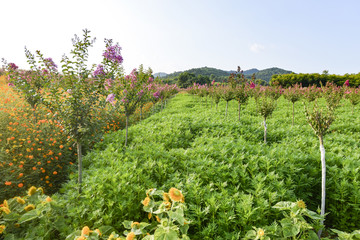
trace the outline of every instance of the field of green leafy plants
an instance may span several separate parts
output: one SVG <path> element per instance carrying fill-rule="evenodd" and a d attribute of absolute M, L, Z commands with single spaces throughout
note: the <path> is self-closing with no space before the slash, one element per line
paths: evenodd
<path fill-rule="evenodd" d="M 145 189 L 168 189 L 175 187 L 182 190 L 187 207 L 185 214 L 190 223 L 188 236 L 192 239 L 237 239 L 244 236 L 254 226 L 264 226 L 282 218 L 282 213 L 271 207 L 281 201 L 304 201 L 308 209 L 315 211 L 319 208 L 321 178 L 318 140 L 305 118 L 302 103 L 295 103 L 295 123 L 292 127 L 292 105 L 281 97 L 278 101 L 278 106 L 268 121 L 268 144 L 263 144 L 263 132 L 262 119 L 255 111 L 255 102 L 251 98 L 249 104 L 243 109 L 241 121 L 237 120 L 237 103 L 233 101 L 229 103 L 229 113 L 225 119 L 225 103 L 221 101 L 217 110 L 210 100 L 206 103 L 197 97 L 186 94 L 179 94 L 169 102 L 165 111 L 154 115 L 130 128 L 128 147 L 124 148 L 124 135 L 121 131 L 108 134 L 84 159 L 84 178 L 83 192 L 79 195 L 76 190 L 76 175 L 72 175 L 72 180 L 65 184 L 59 194 L 53 195 L 54 210 L 56 222 L 44 223 L 41 227 L 53 231 L 57 229 L 59 235 L 64 237 L 72 231 L 87 226 L 93 229 L 103 226 L 111 226 L 119 232 L 124 231 L 123 220 L 141 221 L 147 218 L 147 214 L 143 212 L 141 203 L 144 198 Z M 337 111 L 337 118 L 325 140 L 328 170 L 326 227 L 349 232 L 359 228 L 358 223 L 360 214 L 359 161 L 360 120 L 357 114 L 352 114 L 350 104 L 343 99 L 342 105 Z"/>
<path fill-rule="evenodd" d="M 35 55 L 26 49 L 26 56 L 32 69 L 28 71 L 18 69 L 15 63 L 5 63 L 7 80 L 2 77 L 0 87 L 3 98 L 1 102 L 0 173 L 5 177 L 1 183 L 0 226 L 0 239 L 100 239 L 141 240 L 236 239 L 320 239 L 360 239 L 359 222 L 360 211 L 359 160 L 360 121 L 358 104 L 360 100 L 359 89 L 350 87 L 347 79 L 341 87 L 328 82 L 320 88 L 315 86 L 304 88 L 297 84 L 285 90 L 279 85 L 264 88 L 248 82 L 239 70 L 230 76 L 227 84 L 195 85 L 171 98 L 179 89 L 154 80 L 151 69 L 145 71 L 142 66 L 125 76 L 122 69 L 121 47 L 106 38 L 102 63 L 90 68 L 86 66 L 87 50 L 94 43 L 85 29 L 83 39 L 74 36 L 72 58 L 63 56 L 61 73 L 51 58 L 45 58 L 39 50 Z M 144 120 L 143 113 L 150 112 L 154 114 Z M 137 125 L 129 127 L 131 121 L 140 121 Z"/>

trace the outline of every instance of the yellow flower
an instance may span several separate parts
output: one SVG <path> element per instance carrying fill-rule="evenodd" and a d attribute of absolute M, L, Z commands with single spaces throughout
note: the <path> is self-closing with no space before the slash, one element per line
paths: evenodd
<path fill-rule="evenodd" d="M 25 200 L 19 197 L 16 197 L 18 203 L 23 204 L 25 204 Z"/>
<path fill-rule="evenodd" d="M 146 197 L 142 202 L 142 203 L 144 206 L 148 206 L 151 200 L 149 197 Z"/>
<path fill-rule="evenodd" d="M 171 207 L 171 203 L 167 201 L 162 203 L 164 204 L 166 209 L 169 210 Z"/>
<path fill-rule="evenodd" d="M 45 200 L 47 202 L 51 202 L 52 201 L 51 197 L 48 196 Z"/>
<path fill-rule="evenodd" d="M 133 232 L 131 232 L 127 235 L 126 240 L 134 240 L 135 238 L 135 233 Z"/>
<path fill-rule="evenodd" d="M 149 212 L 148 215 L 148 219 L 151 219 L 152 215 L 153 214 Z"/>
<path fill-rule="evenodd" d="M 23 208 L 27 211 L 29 211 L 35 209 L 35 205 L 31 204 L 30 204 L 25 207 Z"/>
<path fill-rule="evenodd" d="M 161 222 L 160 218 L 157 216 L 155 216 L 157 221 L 160 222 Z"/>
<path fill-rule="evenodd" d="M 2 234 L 6 228 L 6 226 L 4 225 L 0 225 L 0 234 Z"/>
<path fill-rule="evenodd" d="M 84 235 L 89 235 L 90 234 L 90 230 L 88 226 L 87 226 L 83 227 L 83 228 L 81 232 L 82 237 Z"/>
<path fill-rule="evenodd" d="M 108 238 L 108 240 L 110 240 L 114 238 L 114 235 L 112 234 L 110 234 Z"/>
<path fill-rule="evenodd" d="M 135 228 L 133 227 L 138 228 L 140 227 L 140 223 L 138 222 L 134 222 L 131 224 L 131 228 Z"/>
<path fill-rule="evenodd" d="M 169 191 L 169 195 L 171 199 L 171 200 L 176 201 L 181 201 L 183 197 L 183 196 L 180 190 L 179 190 L 175 188 L 171 188 Z"/>
<path fill-rule="evenodd" d="M 8 200 L 4 200 L 3 202 L 3 206 L 7 208 L 9 208 L 7 201 Z"/>
<path fill-rule="evenodd" d="M 42 187 L 40 187 L 36 190 L 39 191 L 41 191 L 42 194 L 44 194 L 44 191 Z"/>
<path fill-rule="evenodd" d="M 297 205 L 300 209 L 301 208 L 305 209 L 306 207 L 306 205 L 304 201 L 303 200 L 299 200 L 298 202 L 297 200 Z"/>
<path fill-rule="evenodd" d="M 167 193 L 163 193 L 163 199 L 166 201 L 170 201 L 169 194 Z"/>
<path fill-rule="evenodd" d="M 2 207 L 1 210 L 7 214 L 9 214 L 11 212 L 9 208 L 6 207 Z"/>
<path fill-rule="evenodd" d="M 36 188 L 37 187 L 33 186 L 29 188 L 31 189 L 28 190 L 28 195 L 31 196 L 34 194 L 35 194 L 36 190 Z"/>
<path fill-rule="evenodd" d="M 263 229 L 260 228 L 257 233 L 258 236 L 261 237 L 265 235 L 263 234 L 265 234 Z"/>

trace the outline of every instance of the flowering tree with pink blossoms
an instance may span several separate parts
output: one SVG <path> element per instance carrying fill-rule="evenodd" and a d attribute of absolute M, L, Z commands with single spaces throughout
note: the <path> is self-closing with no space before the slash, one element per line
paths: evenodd
<path fill-rule="evenodd" d="M 121 48 L 116 44 L 114 47 L 111 40 L 106 40 L 106 49 L 103 55 L 104 56 L 103 65 L 99 65 L 95 71 L 87 66 L 88 56 L 88 49 L 93 46 L 95 40 L 90 37 L 90 31 L 84 29 L 82 39 L 75 35 L 73 42 L 73 49 L 70 53 L 70 57 L 64 55 L 61 61 L 61 73 L 57 72 L 57 67 L 51 58 L 44 58 L 40 51 L 36 51 L 36 56 L 26 49 L 25 53 L 32 70 L 30 80 L 25 73 L 16 73 L 16 64 L 9 64 L 9 78 L 10 83 L 23 92 L 25 96 L 29 96 L 29 102 L 34 107 L 40 103 L 44 104 L 52 113 L 55 120 L 57 120 L 65 133 L 74 140 L 77 147 L 78 165 L 78 174 L 79 192 L 81 192 L 82 178 L 82 148 L 85 142 L 89 137 L 99 126 L 99 121 L 94 116 L 100 115 L 105 106 L 105 100 L 103 96 L 103 89 L 110 85 L 113 80 L 108 77 L 114 77 L 121 73 L 119 65 L 123 62 L 120 53 Z"/>
<path fill-rule="evenodd" d="M 125 127 L 126 131 L 125 142 L 125 147 L 127 146 L 128 138 L 128 131 L 129 119 L 130 117 L 140 105 L 148 90 L 148 85 L 150 84 L 149 79 L 145 82 L 146 79 L 139 78 L 139 74 L 136 69 L 132 69 L 134 70 L 129 74 L 124 77 L 117 78 L 110 84 L 109 89 L 110 94 L 107 95 L 106 101 L 110 103 L 115 107 L 118 112 L 125 114 L 126 119 L 126 123 Z"/>

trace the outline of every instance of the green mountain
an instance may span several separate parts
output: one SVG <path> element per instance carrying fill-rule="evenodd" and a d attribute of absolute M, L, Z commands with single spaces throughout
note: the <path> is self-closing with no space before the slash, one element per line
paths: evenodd
<path fill-rule="evenodd" d="M 205 76 L 209 76 L 210 80 L 214 80 L 218 82 L 221 82 L 228 79 L 229 75 L 232 73 L 236 73 L 236 71 L 227 71 L 219 69 L 208 67 L 203 67 L 201 68 L 195 68 L 184 71 L 180 71 L 169 74 L 163 73 L 164 72 L 158 73 L 154 73 L 154 77 L 158 76 L 165 82 L 172 83 L 176 83 L 180 74 L 184 72 L 187 72 L 196 76 L 200 75 Z M 277 74 L 288 74 L 293 72 L 279 68 L 273 67 L 275 68 L 270 68 L 262 70 L 259 70 L 255 68 L 243 71 L 243 73 L 247 79 L 251 79 L 253 74 L 255 73 L 255 78 L 263 80 L 268 83 L 269 83 L 272 75 Z"/>
<path fill-rule="evenodd" d="M 187 72 L 195 75 L 195 76 L 199 75 L 208 76 L 214 75 L 216 77 L 220 77 L 227 76 L 229 75 L 229 71 L 226 71 L 214 68 L 207 67 L 204 67 L 200 68 L 195 68 L 184 71 L 180 71 L 169 74 L 164 78 L 174 78 L 178 76 L 183 72 Z"/>
<path fill-rule="evenodd" d="M 269 83 L 270 79 L 271 79 L 272 75 L 276 74 L 280 75 L 281 74 L 289 74 L 293 72 L 279 68 L 273 67 L 275 68 L 270 68 L 259 71 L 255 73 L 256 80 L 257 79 L 261 79 Z M 251 76 L 246 76 L 247 78 L 251 78 Z"/>

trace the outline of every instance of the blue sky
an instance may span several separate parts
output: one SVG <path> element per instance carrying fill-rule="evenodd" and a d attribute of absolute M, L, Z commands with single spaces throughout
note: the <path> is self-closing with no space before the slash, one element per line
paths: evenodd
<path fill-rule="evenodd" d="M 28 68 L 24 52 L 24 45 L 31 51 L 41 50 L 45 57 L 51 57 L 58 63 L 64 53 L 68 55 L 71 49 L 71 39 L 75 34 L 81 35 L 84 28 L 91 30 L 93 36 L 97 38 L 95 46 L 91 49 L 89 63 L 99 63 L 104 46 L 103 38 L 111 38 L 123 47 L 124 67 L 127 73 L 142 64 L 146 67 L 151 67 L 153 71 L 170 73 L 205 66 L 234 71 L 238 65 L 243 69 L 279 67 L 299 73 L 320 73 L 327 69 L 332 74 L 359 73 L 360 69 L 360 1 L 354 0 L 333 1 L 329 0 L 250 0 L 246 1 L 222 0 L 106 0 L 99 1 L 87 0 L 33 0 L 12 0 L 10 1 L 1 1 L 1 19 L 0 58 L 5 58 L 10 62 L 14 62 L 22 68 Z"/>

